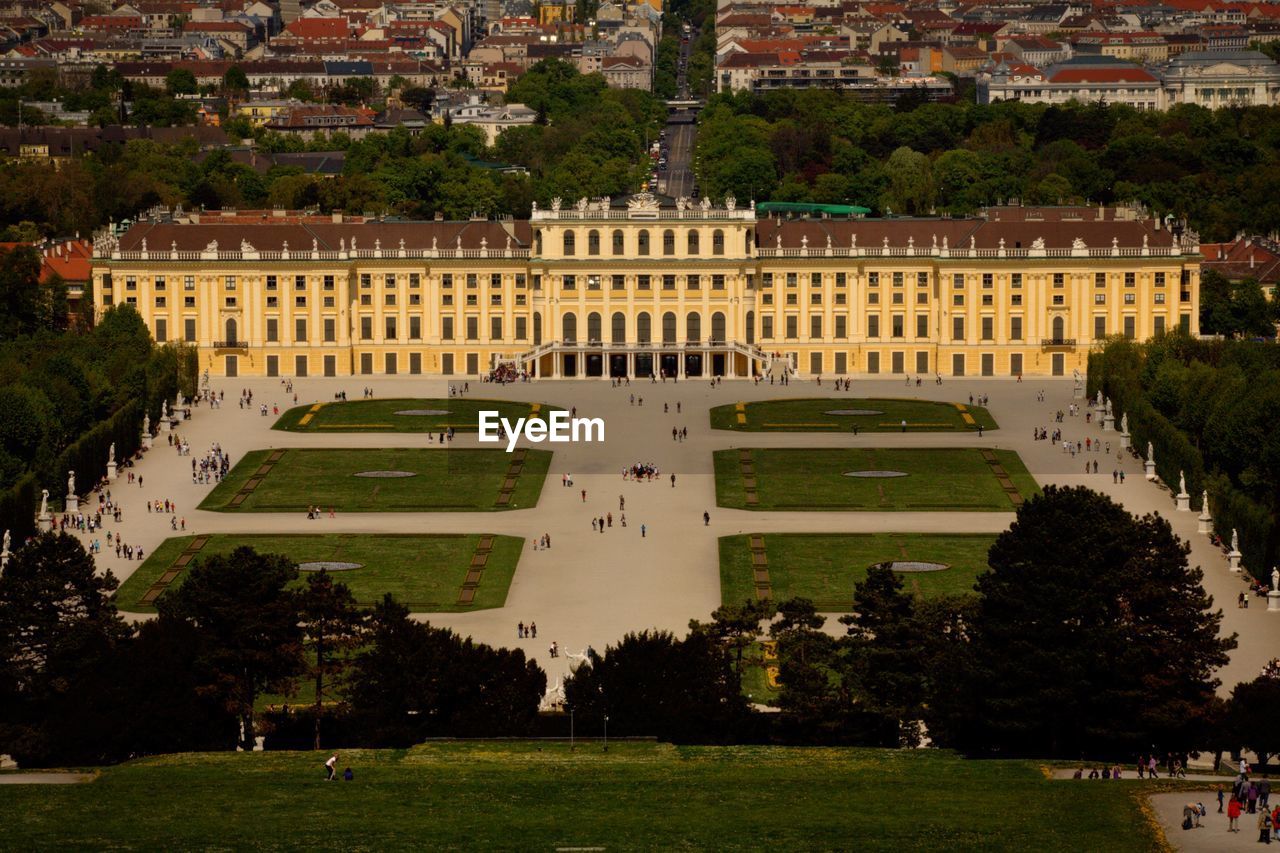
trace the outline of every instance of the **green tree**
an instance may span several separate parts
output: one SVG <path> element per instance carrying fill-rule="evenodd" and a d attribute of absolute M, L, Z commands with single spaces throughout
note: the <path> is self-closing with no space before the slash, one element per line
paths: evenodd
<path fill-rule="evenodd" d="M 244 545 L 228 555 L 212 556 L 189 568 L 184 583 L 156 601 L 160 616 L 184 621 L 195 627 L 208 640 L 205 652 L 199 662 L 205 680 L 202 688 L 221 697 L 227 709 L 238 717 L 243 730 L 241 745 L 250 750 L 255 743 L 255 700 L 264 692 L 286 692 L 305 668 L 297 597 L 287 586 L 298 576 L 296 565 L 284 556 L 260 553 Z"/>
<path fill-rule="evenodd" d="M 1212 602 L 1201 586 L 1201 572 L 1187 565 L 1188 546 L 1174 536 L 1168 522 L 1158 516 L 1133 517 L 1105 496 L 1087 489 L 1052 487 L 1023 504 L 1012 527 L 996 539 L 989 556 L 991 570 L 977 579 L 978 603 L 971 627 L 970 654 L 959 677 L 960 690 L 935 690 L 929 705 L 929 728 L 936 740 L 967 750 L 1048 756 L 1125 755 L 1152 748 L 1177 751 L 1192 748 L 1205 729 L 1204 723 L 1217 683 L 1211 673 L 1225 663 L 1236 639 L 1217 636 L 1222 613 L 1209 611 Z"/>
<path fill-rule="evenodd" d="M 1270 757 L 1280 755 L 1280 736 L 1277 732 L 1274 719 L 1276 706 L 1280 699 L 1280 679 L 1264 676 L 1249 682 L 1243 682 L 1234 687 L 1228 702 L 1222 728 L 1233 739 L 1229 744 L 1233 750 L 1240 749 L 1252 751 L 1257 755 L 1259 764 L 1266 765 Z"/>
<path fill-rule="evenodd" d="M 232 94 L 242 94 L 248 92 L 250 85 L 246 74 L 240 66 L 236 65 L 231 65 L 223 76 L 222 85 L 224 92 Z"/>
<path fill-rule="evenodd" d="M 197 81 L 192 71 L 185 68 L 175 68 L 166 75 L 165 82 L 166 91 L 171 95 L 188 95 L 195 94 L 198 89 Z"/>
<path fill-rule="evenodd" d="M 713 611 L 710 622 L 705 623 L 691 619 L 689 626 L 691 633 L 704 635 L 721 650 L 725 657 L 733 662 L 735 675 L 740 688 L 743 666 L 743 659 L 746 649 L 756 641 L 762 632 L 762 622 L 773 617 L 776 611 L 773 603 L 769 600 L 745 602 L 741 605 L 724 605 Z"/>
<path fill-rule="evenodd" d="M 925 155 L 901 146 L 892 153 L 885 166 L 888 186 L 882 198 L 882 204 L 898 214 L 925 214 L 933 207 L 934 193 L 931 164 Z"/>
<path fill-rule="evenodd" d="M 327 571 L 322 570 L 307 577 L 307 584 L 299 598 L 299 613 L 306 648 L 312 653 L 310 668 L 315 687 L 314 714 L 314 749 L 321 749 L 321 728 L 322 708 L 326 698 L 342 681 L 350 666 L 352 653 L 363 640 L 363 617 L 348 587 L 342 583 L 335 583 Z"/>

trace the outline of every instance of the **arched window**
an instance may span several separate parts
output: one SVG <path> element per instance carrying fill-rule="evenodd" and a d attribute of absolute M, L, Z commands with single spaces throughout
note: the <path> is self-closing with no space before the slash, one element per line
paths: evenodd
<path fill-rule="evenodd" d="M 588 314 L 587 322 L 588 326 L 587 333 L 587 340 L 592 343 L 601 341 L 601 332 L 602 328 L 601 315 L 595 311 Z"/>
<path fill-rule="evenodd" d="M 1052 326 L 1052 336 L 1055 341 L 1060 341 L 1065 338 L 1064 329 L 1064 320 L 1062 316 L 1053 317 Z"/>
<path fill-rule="evenodd" d="M 238 342 L 237 331 L 237 322 L 235 318 L 228 318 L 225 325 L 226 331 L 226 342 L 229 344 L 235 344 Z"/>
<path fill-rule="evenodd" d="M 542 234 L 540 231 L 535 234 L 535 256 L 541 256 L 543 247 Z"/>
<path fill-rule="evenodd" d="M 750 255 L 753 248 L 753 233 L 752 229 L 747 229 L 744 233 L 744 253 Z"/>
<path fill-rule="evenodd" d="M 638 255 L 645 256 L 650 255 L 650 236 L 647 229 L 643 229 L 638 232 L 638 246 L 637 251 Z"/>
<path fill-rule="evenodd" d="M 636 323 L 637 333 L 637 342 L 644 344 L 650 343 L 652 339 L 651 318 L 647 312 L 642 312 L 637 315 Z"/>
<path fill-rule="evenodd" d="M 712 254 L 719 256 L 724 254 L 724 231 L 717 229 L 713 232 L 712 243 Z"/>
<path fill-rule="evenodd" d="M 667 312 L 663 314 L 662 323 L 662 329 L 663 343 L 676 343 L 676 315 L 672 312 Z"/>
<path fill-rule="evenodd" d="M 687 251 L 689 255 L 697 255 L 700 251 L 700 239 L 698 230 L 690 230 L 687 235 Z"/>
<path fill-rule="evenodd" d="M 590 230 L 588 236 L 588 254 L 592 256 L 596 256 L 600 254 L 600 236 L 598 230 Z"/>
<path fill-rule="evenodd" d="M 534 312 L 533 317 L 533 344 L 536 346 L 542 344 L 542 317 L 540 312 Z"/>
<path fill-rule="evenodd" d="M 716 343 L 723 343 L 726 339 L 726 324 L 725 315 L 721 312 L 716 312 L 712 314 L 711 323 L 711 342 Z"/>
<path fill-rule="evenodd" d="M 626 342 L 626 323 L 625 316 L 622 312 L 617 312 L 612 315 L 611 322 L 611 342 L 615 344 L 622 344 Z"/>
<path fill-rule="evenodd" d="M 576 336 L 577 330 L 575 313 L 569 312 L 564 315 L 562 319 L 562 339 L 566 342 L 576 342 Z"/>
<path fill-rule="evenodd" d="M 570 230 L 565 230 L 563 237 L 563 254 L 566 256 L 574 256 L 576 249 L 576 239 L 574 231 Z"/>
<path fill-rule="evenodd" d="M 696 342 L 701 340 L 701 324 L 700 315 L 696 312 L 692 312 L 687 315 L 686 322 L 686 341 Z"/>
<path fill-rule="evenodd" d="M 614 230 L 612 233 L 612 254 L 616 256 L 624 254 L 624 235 L 622 230 Z"/>
<path fill-rule="evenodd" d="M 754 324 L 755 316 L 753 311 L 748 311 L 745 316 L 746 338 L 746 342 L 749 344 L 755 344 L 755 333 Z"/>
<path fill-rule="evenodd" d="M 663 244 L 663 255 L 669 256 L 674 255 L 675 249 L 675 240 L 674 231 L 668 229 L 664 231 L 662 240 Z"/>

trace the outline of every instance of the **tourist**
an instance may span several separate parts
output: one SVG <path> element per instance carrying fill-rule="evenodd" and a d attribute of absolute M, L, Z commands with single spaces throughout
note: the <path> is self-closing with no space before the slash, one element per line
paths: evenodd
<path fill-rule="evenodd" d="M 529 630 L 531 638 L 536 640 L 537 636 L 537 630 L 536 623 L 531 622 Z"/>
<path fill-rule="evenodd" d="M 641 532 L 642 538 L 646 538 L 647 529 L 646 525 L 642 523 L 641 528 Z"/>
<path fill-rule="evenodd" d="M 1217 784 L 1216 793 L 1218 804 L 1218 813 L 1224 813 L 1225 794 L 1225 790 L 1222 784 Z"/>
<path fill-rule="evenodd" d="M 1228 832 L 1239 832 L 1238 822 L 1241 811 L 1240 801 L 1233 797 L 1230 801 L 1227 807 L 1227 814 L 1229 823 Z"/>
<path fill-rule="evenodd" d="M 336 767 L 337 757 L 334 753 L 324 764 L 326 771 L 326 781 L 332 781 L 336 780 Z"/>
<path fill-rule="evenodd" d="M 709 526 L 710 516 L 708 511 L 704 511 L 703 517 L 704 521 L 704 526 Z"/>
<path fill-rule="evenodd" d="M 1271 844 L 1271 833 L 1273 826 L 1271 814 L 1265 811 L 1259 813 L 1257 824 L 1259 831 L 1259 843 Z"/>
<path fill-rule="evenodd" d="M 523 638 L 524 634 L 524 623 L 522 622 L 518 622 L 517 629 L 517 638 Z"/>

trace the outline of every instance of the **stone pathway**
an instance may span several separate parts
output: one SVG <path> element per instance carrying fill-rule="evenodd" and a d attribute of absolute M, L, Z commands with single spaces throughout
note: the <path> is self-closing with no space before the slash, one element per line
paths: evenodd
<path fill-rule="evenodd" d="M 60 772 L 14 772 L 12 773 L 0 773 L 0 785 L 28 785 L 75 784 L 94 781 L 96 774 Z"/>
<path fill-rule="evenodd" d="M 124 505 L 125 523 L 107 527 L 150 554 L 172 532 L 167 515 L 145 512 L 144 499 L 174 499 L 187 524 L 185 534 L 309 532 L 320 533 L 500 533 L 526 537 L 527 544 L 503 609 L 421 616 L 491 644 L 521 647 L 538 660 L 553 680 L 569 669 L 566 658 L 550 659 L 545 650 L 554 639 L 565 652 L 607 645 L 629 631 L 655 627 L 684 633 L 690 618 L 705 619 L 720 603 L 717 539 L 729 534 L 788 532 L 1001 532 L 1012 522 L 1015 497 L 1007 512 L 789 512 L 716 508 L 713 450 L 758 447 L 974 447 L 1016 450 L 1039 484 L 1087 485 L 1112 496 L 1134 513 L 1161 512 L 1192 546 L 1191 561 L 1205 569 L 1205 586 L 1225 613 L 1223 631 L 1239 633 L 1240 646 L 1220 673 L 1224 694 L 1238 681 L 1253 679 L 1280 646 L 1280 614 L 1234 606 L 1243 581 L 1228 571 L 1224 554 L 1196 531 L 1196 512 L 1176 513 L 1170 490 L 1142 478 L 1141 463 L 1126 452 L 1117 458 L 1119 434 L 1068 416 L 1061 426 L 1066 440 L 1093 438 L 1112 442 L 1110 453 L 1065 454 L 1059 444 L 1032 440 L 1033 427 L 1053 428 L 1052 414 L 1073 402 L 1071 379 L 1017 382 L 1004 378 L 967 379 L 904 389 L 902 381 L 860 379 L 847 394 L 799 380 L 786 387 L 736 380 L 713 389 L 708 381 L 641 382 L 615 389 L 606 381 L 546 381 L 497 387 L 472 381 L 470 396 L 550 403 L 607 421 L 605 443 L 538 445 L 555 453 L 538 505 L 530 510 L 454 513 L 349 513 L 307 522 L 304 513 L 211 513 L 193 509 L 213 486 L 190 483 L 190 462 L 167 445 L 165 432 L 134 471 L 145 476 L 145 490 L 118 479 L 112 493 Z M 963 403 L 984 392 L 1000 429 L 977 434 L 928 433 L 818 434 L 744 433 L 710 430 L 708 411 L 712 406 L 786 397 L 831 396 L 834 400 L 898 396 Z M 420 447 L 447 453 L 424 434 L 302 433 L 271 431 L 275 416 L 260 417 L 257 404 L 293 406 L 277 379 L 214 379 L 227 398 L 222 409 L 196 408 L 193 420 L 176 425 L 197 456 L 219 441 L 235 463 L 251 450 L 320 447 Z M 447 397 L 447 381 L 416 376 L 296 379 L 299 406 L 331 401 L 339 389 L 358 400 L 361 386 L 372 385 L 378 397 Z M 639 462 L 657 464 L 662 474 L 649 483 L 622 481 L 621 469 Z M 103 532 L 99 565 L 123 579 L 140 564 L 107 554 Z M 603 534 L 592 531 L 590 519 L 614 512 L 615 524 Z M 519 621 L 539 624 L 538 640 L 516 639 Z M 242 410 L 235 403 L 242 387 L 254 390 L 254 407 Z M 532 539 L 545 533 L 552 537 L 552 549 L 533 552 Z M 474 434 L 460 434 L 453 447 L 479 447 Z M 671 441 L 671 428 L 689 428 L 687 441 Z M 625 496 L 628 527 L 620 527 L 619 495 Z M 1099 461 L 1099 474 L 1083 474 L 1085 459 Z M 1127 473 L 1124 485 L 1107 480 L 1113 468 Z M 573 474 L 574 488 L 559 485 L 563 473 Z M 644 405 L 628 404 L 633 393 Z M 1035 400 L 1043 388 L 1048 402 Z"/>
<path fill-rule="evenodd" d="M 1216 788 L 1210 787 L 1200 791 L 1196 790 L 1157 794 L 1149 797 L 1152 810 L 1173 849 L 1187 853 L 1224 853 L 1272 848 L 1258 843 L 1259 833 L 1256 823 L 1258 815 L 1242 814 L 1238 822 L 1240 832 L 1229 832 L 1226 814 L 1217 814 Z M 1208 814 L 1201 818 L 1201 827 L 1188 830 L 1182 830 L 1183 810 L 1187 803 L 1201 803 L 1207 808 Z"/>

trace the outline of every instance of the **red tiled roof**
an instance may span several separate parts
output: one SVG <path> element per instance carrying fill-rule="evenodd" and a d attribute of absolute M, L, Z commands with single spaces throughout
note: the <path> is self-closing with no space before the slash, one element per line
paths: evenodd
<path fill-rule="evenodd" d="M 1051 83 L 1153 83 L 1157 81 L 1151 74 L 1136 66 L 1130 68 L 1109 66 L 1099 67 L 1073 67 L 1061 68 L 1049 78 Z"/>

